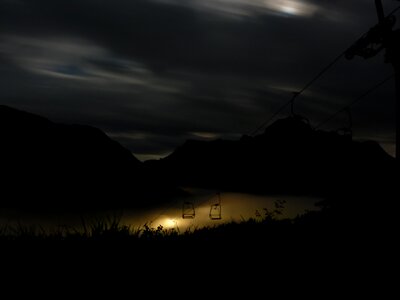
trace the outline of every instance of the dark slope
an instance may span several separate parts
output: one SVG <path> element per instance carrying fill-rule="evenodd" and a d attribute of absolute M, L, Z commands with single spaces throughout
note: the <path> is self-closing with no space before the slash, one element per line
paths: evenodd
<path fill-rule="evenodd" d="M 162 185 L 160 180 L 150 179 L 143 166 L 128 150 L 109 138 L 99 129 L 87 126 L 57 124 L 39 116 L 17 110 L 4 106 L 0 106 L 0 135 L 1 195 L 0 202 L 1 206 L 34 209 L 56 208 L 61 209 L 91 209 L 145 205 L 144 201 L 152 201 L 174 191 Z"/>
<path fill-rule="evenodd" d="M 303 194 L 314 194 L 328 197 L 344 194 L 358 194 L 363 191 L 378 193 L 383 189 L 391 188 L 394 170 L 394 160 L 375 142 L 360 142 L 352 141 L 350 137 L 333 132 L 318 131 L 314 130 L 306 123 L 296 118 L 290 117 L 277 121 L 267 128 L 264 133 L 253 138 L 245 136 L 239 141 L 216 140 L 211 142 L 197 141 L 188 141 L 165 159 L 148 163 L 149 167 L 169 175 L 178 184 L 256 192 Z"/>

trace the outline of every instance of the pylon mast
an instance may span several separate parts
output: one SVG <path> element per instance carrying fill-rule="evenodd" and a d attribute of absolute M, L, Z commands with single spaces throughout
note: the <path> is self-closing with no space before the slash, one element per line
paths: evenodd
<path fill-rule="evenodd" d="M 385 58 L 385 62 L 391 63 L 394 69 L 395 73 L 396 97 L 396 160 L 398 165 L 400 157 L 400 30 L 393 30 L 396 20 L 395 16 L 391 15 L 385 18 L 382 2 L 381 0 L 375 0 L 375 4 L 379 23 L 368 31 L 369 32 L 360 39 L 352 46 L 345 53 L 346 58 L 351 59 L 355 56 L 360 56 L 366 59 L 370 58 L 378 54 L 382 50 L 386 50 Z"/>

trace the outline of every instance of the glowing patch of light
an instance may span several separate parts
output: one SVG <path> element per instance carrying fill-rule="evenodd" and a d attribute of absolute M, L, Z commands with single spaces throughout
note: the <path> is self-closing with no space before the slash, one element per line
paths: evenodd
<path fill-rule="evenodd" d="M 190 134 L 194 135 L 194 136 L 206 139 L 215 139 L 219 136 L 217 134 L 209 132 L 190 132 Z"/>
<path fill-rule="evenodd" d="M 288 15 L 301 16 L 312 16 L 319 8 L 315 5 L 298 0 L 262 0 L 264 7 L 277 12 Z"/>
<path fill-rule="evenodd" d="M 178 227 L 177 226 L 177 221 L 174 219 L 165 219 L 162 225 L 166 228 L 170 229 Z"/>
<path fill-rule="evenodd" d="M 180 0 L 151 0 L 173 5 L 180 5 L 189 6 L 196 9 L 210 11 L 232 17 L 250 17 L 256 12 L 265 11 L 271 13 L 285 16 L 286 15 L 305 17 L 312 17 L 319 9 L 318 5 L 313 4 L 306 0 L 188 0 L 184 1 Z"/>
<path fill-rule="evenodd" d="M 287 6 L 283 6 L 279 9 L 284 13 L 294 15 L 300 14 L 299 13 L 298 9 L 294 8 L 296 7 Z"/>

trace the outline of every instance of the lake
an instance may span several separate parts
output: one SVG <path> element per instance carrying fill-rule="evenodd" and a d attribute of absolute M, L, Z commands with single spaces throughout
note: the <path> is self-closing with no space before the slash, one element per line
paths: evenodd
<path fill-rule="evenodd" d="M 110 211 L 102 213 L 80 215 L 74 214 L 32 214 L 22 213 L 16 210 L 5 209 L 1 209 L 0 216 L 0 224 L 7 224 L 13 226 L 20 224 L 24 226 L 40 226 L 49 230 L 60 227 L 70 227 L 81 228 L 83 218 L 88 223 L 92 222 L 99 218 L 116 216 L 121 218 L 121 223 L 136 228 L 142 227 L 146 224 L 154 228 L 160 225 L 164 228 L 170 229 L 174 228 L 182 232 L 188 229 L 200 228 L 206 226 L 213 226 L 232 221 L 240 221 L 244 219 L 255 218 L 266 215 L 264 209 L 273 210 L 275 201 L 285 201 L 282 218 L 293 218 L 297 215 L 303 213 L 308 210 L 316 210 L 315 203 L 323 199 L 318 198 L 308 197 L 276 195 L 257 195 L 242 193 L 226 192 L 220 193 L 220 205 L 214 205 L 219 203 L 219 198 L 215 191 L 195 189 L 185 189 L 192 195 L 185 198 L 178 198 L 164 205 L 154 208 L 135 210 L 131 209 L 122 211 Z M 183 207 L 183 202 L 186 202 L 185 211 L 190 217 L 193 212 L 195 214 L 194 218 L 182 219 Z M 212 216 L 217 219 L 210 220 L 210 210 L 212 207 Z"/>

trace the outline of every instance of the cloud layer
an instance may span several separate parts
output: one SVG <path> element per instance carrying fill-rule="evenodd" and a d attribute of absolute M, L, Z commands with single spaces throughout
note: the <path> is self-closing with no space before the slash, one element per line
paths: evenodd
<path fill-rule="evenodd" d="M 167 154 L 188 138 L 235 138 L 255 128 L 315 75 L 325 65 L 376 22 L 373 1 L 367 6 L 363 0 L 318 1 L 270 0 L 146 0 L 127 1 L 63 0 L 56 1 L 0 0 L 0 86 L 2 103 L 42 114 L 56 121 L 88 124 L 99 127 L 131 149 L 133 153 L 148 157 Z M 380 56 L 370 60 L 342 61 L 301 97 L 296 105 L 296 111 L 307 116 L 316 124 L 392 72 L 391 67 L 382 63 L 384 59 Z M 388 83 L 354 109 L 354 133 L 361 138 L 373 137 L 391 147 L 394 139 L 394 92 L 392 83 Z M 340 116 L 329 125 L 333 128 L 343 126 L 347 116 Z M 394 1 L 384 1 L 386 12 L 395 7 Z"/>

